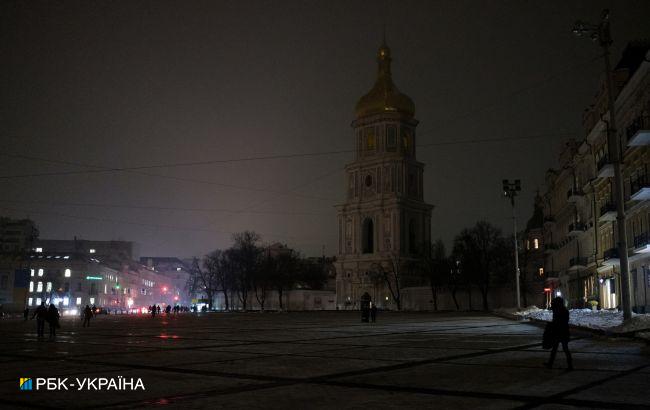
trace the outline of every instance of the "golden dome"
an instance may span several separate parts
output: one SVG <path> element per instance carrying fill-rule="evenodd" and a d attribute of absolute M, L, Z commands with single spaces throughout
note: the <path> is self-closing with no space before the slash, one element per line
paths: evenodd
<path fill-rule="evenodd" d="M 412 117 L 415 111 L 415 106 L 411 98 L 399 91 L 392 81 L 390 64 L 391 64 L 390 50 L 384 42 L 378 51 L 377 57 L 378 67 L 378 76 L 373 88 L 358 101 L 355 110 L 357 119 L 359 118 L 370 115 L 388 112 L 395 112 L 405 114 Z"/>

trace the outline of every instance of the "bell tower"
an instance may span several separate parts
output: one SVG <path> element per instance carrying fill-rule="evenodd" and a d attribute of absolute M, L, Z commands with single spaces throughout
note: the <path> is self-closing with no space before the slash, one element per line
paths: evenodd
<path fill-rule="evenodd" d="M 392 270 L 392 262 L 398 259 L 402 263 L 418 259 L 426 244 L 430 244 L 431 214 L 433 206 L 425 203 L 423 197 L 423 174 L 424 164 L 416 160 L 416 128 L 419 122 L 414 118 L 415 106 L 410 97 L 401 93 L 393 83 L 391 69 L 391 53 L 385 41 L 377 52 L 378 72 L 374 87 L 357 102 L 353 123 L 355 153 L 354 160 L 345 166 L 346 202 L 337 207 L 339 233 L 337 265 L 337 303 L 341 309 L 354 308 L 363 292 L 368 292 L 379 307 L 390 308 L 392 303 L 382 283 L 373 282 L 369 273 L 375 264 L 382 265 L 385 269 Z"/>

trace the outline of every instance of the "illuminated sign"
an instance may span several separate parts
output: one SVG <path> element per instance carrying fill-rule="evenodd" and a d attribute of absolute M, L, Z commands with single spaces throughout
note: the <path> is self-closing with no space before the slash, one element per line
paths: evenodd
<path fill-rule="evenodd" d="M 104 279 L 100 276 L 86 276 L 86 280 L 101 280 Z"/>
<path fill-rule="evenodd" d="M 551 288 L 544 288 L 544 292 L 548 293 L 551 292 Z"/>

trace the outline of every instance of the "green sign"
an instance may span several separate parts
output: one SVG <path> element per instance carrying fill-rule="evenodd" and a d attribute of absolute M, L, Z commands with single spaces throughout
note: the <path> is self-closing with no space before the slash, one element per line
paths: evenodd
<path fill-rule="evenodd" d="M 86 276 L 86 280 L 101 280 L 104 279 L 100 276 Z"/>

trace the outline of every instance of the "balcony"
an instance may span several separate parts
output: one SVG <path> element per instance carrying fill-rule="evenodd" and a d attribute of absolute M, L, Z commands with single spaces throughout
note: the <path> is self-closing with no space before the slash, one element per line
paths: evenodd
<path fill-rule="evenodd" d="M 616 220 L 617 213 L 616 210 L 616 206 L 611 202 L 607 202 L 601 207 L 600 212 L 599 222 L 607 222 Z"/>
<path fill-rule="evenodd" d="M 573 203 L 577 202 L 584 197 L 584 194 L 580 189 L 576 188 L 572 188 L 574 189 L 569 189 L 567 192 L 567 201 L 571 203 Z"/>
<path fill-rule="evenodd" d="M 588 264 L 588 259 L 585 257 L 573 257 L 575 258 L 571 258 L 569 262 L 569 266 L 568 270 L 579 270 L 586 269 L 586 268 Z"/>
<path fill-rule="evenodd" d="M 650 198 L 650 184 L 648 181 L 647 175 L 643 174 L 638 176 L 635 180 L 630 179 L 630 200 L 636 201 L 649 200 Z"/>
<path fill-rule="evenodd" d="M 611 248 L 606 250 L 605 250 L 603 254 L 603 265 L 608 266 L 612 266 L 617 265 L 617 267 L 620 263 L 619 252 L 618 248 Z"/>
<path fill-rule="evenodd" d="M 608 178 L 614 176 L 614 169 L 613 164 L 610 163 L 607 154 L 598 160 L 597 165 L 597 178 Z"/>
<path fill-rule="evenodd" d="M 585 232 L 586 230 L 586 226 L 585 224 L 580 222 L 576 222 L 569 225 L 568 230 L 568 236 L 576 236 L 581 234 Z"/>
<path fill-rule="evenodd" d="M 639 116 L 632 121 L 630 125 L 626 128 L 627 140 L 628 140 L 627 145 L 630 146 L 643 146 L 650 145 L 650 117 L 646 116 Z"/>
<path fill-rule="evenodd" d="M 634 237 L 634 253 L 638 254 L 641 253 L 650 253 L 650 234 L 647 232 L 641 234 Z"/>

